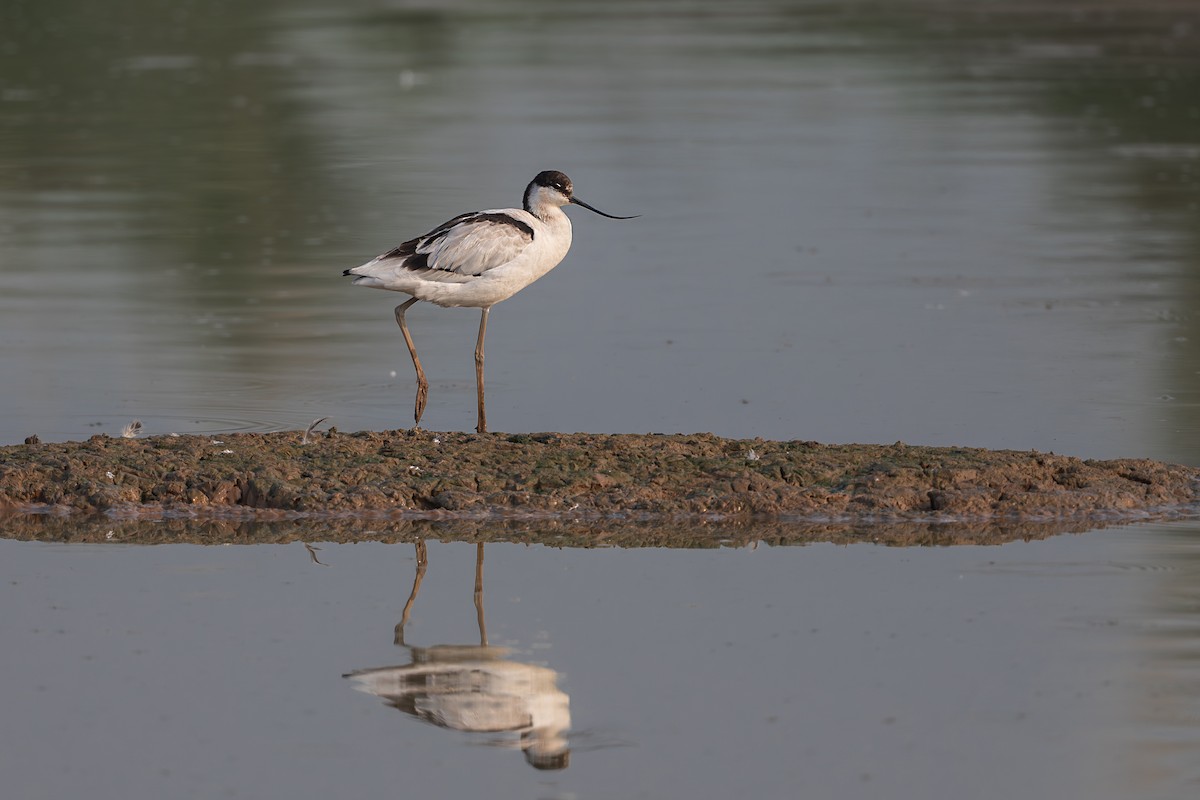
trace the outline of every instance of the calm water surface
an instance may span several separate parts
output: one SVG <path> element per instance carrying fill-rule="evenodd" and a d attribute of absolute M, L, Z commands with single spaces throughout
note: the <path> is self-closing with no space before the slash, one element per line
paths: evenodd
<path fill-rule="evenodd" d="M 7 795 L 15 797 L 377 797 L 797 797 L 1188 797 L 1198 781 L 1200 556 L 1194 529 L 1149 526 L 998 547 L 903 549 L 868 545 L 710 550 L 559 550 L 510 544 L 486 545 L 479 615 L 473 602 L 477 546 L 466 543 L 428 545 L 428 564 L 398 647 L 395 636 L 417 572 L 413 545 L 323 545 L 315 564 L 302 546 L 198 547 L 69 546 L 0 540 L 5 746 L 0 752 Z M 492 720 L 519 716 L 537 722 L 536 734 L 480 732 Z M 521 746 L 559 757 L 557 770 L 532 769 Z M 371 669 L 359 682 L 342 676 Z M 489 646 L 480 648 L 480 620 Z"/>
<path fill-rule="evenodd" d="M 1089 457 L 1145 456 L 1200 464 L 1200 13 L 1183 1 L 1066 3 L 618 2 L 407 3 L 372 0 L 173 3 L 9 2 L 0 13 L 0 443 L 113 435 L 137 417 L 149 434 L 302 428 L 321 415 L 342 430 L 401 427 L 411 418 L 412 369 L 390 312 L 401 297 L 348 287 L 339 272 L 464 210 L 513 205 L 537 170 L 563 169 L 588 203 L 642 219 L 620 223 L 576 212 L 575 246 L 559 270 L 495 309 L 489 328 L 489 412 L 498 431 L 711 431 L 722 435 L 1043 449 Z M 485 574 L 486 649 L 473 602 L 475 546 L 429 543 L 429 567 L 400 647 L 393 642 L 416 569 L 412 545 L 324 545 L 318 566 L 301 547 L 73 546 L 0 540 L 2 793 L 22 797 L 296 796 L 689 797 L 1194 797 L 1199 786 L 1197 526 L 1183 522 L 982 548 L 803 547 L 714 550 L 558 550 L 489 544 Z M 472 427 L 474 312 L 417 306 L 409 316 L 432 386 L 425 422 L 432 430 Z M 526 735 L 465 733 L 428 722 L 527 710 L 546 723 Z M 412 674 L 414 662 L 483 696 L 356 691 Z M 560 771 L 531 770 L 521 744 L 560 764 L 565 740 L 571 765 Z M 401 668 L 355 683 L 343 673 Z"/>
<path fill-rule="evenodd" d="M 1195 313 L 1199 285 L 1200 15 L 1181 4 L 1102 3 L 1075 12 L 1023 3 L 1020 13 L 940 2 L 897 2 L 872 12 L 852 3 L 527 3 L 223 2 L 175 6 L 126 0 L 115 5 L 8 3 L 0 61 L 0 326 L 7 379 L 0 400 L 0 441 L 71 438 L 118 430 L 136 416 L 150 433 L 301 427 L 320 415 L 344 430 L 401 426 L 410 420 L 411 366 L 390 312 L 401 296 L 349 287 L 339 272 L 464 210 L 517 204 L 528 179 L 543 167 L 566 170 L 583 198 L 609 211 L 645 215 L 629 223 L 576 214 L 576 244 L 562 268 L 495 310 L 489 336 L 489 406 L 497 430 L 712 431 L 723 435 L 1032 448 L 1100 457 L 1138 455 L 1193 459 L 1200 439 Z M 410 317 L 433 387 L 426 423 L 432 430 L 472 427 L 474 312 L 418 306 Z"/>

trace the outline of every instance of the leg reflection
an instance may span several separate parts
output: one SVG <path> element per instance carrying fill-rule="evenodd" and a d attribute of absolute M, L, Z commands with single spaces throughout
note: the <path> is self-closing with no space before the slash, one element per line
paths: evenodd
<path fill-rule="evenodd" d="M 411 611 L 416 599 L 427 568 L 427 550 L 424 540 L 417 540 L 416 545 L 416 571 L 410 595 L 403 609 L 401 621 L 395 627 L 394 643 L 398 646 L 405 646 L 404 635 L 404 630 L 409 620 Z"/>

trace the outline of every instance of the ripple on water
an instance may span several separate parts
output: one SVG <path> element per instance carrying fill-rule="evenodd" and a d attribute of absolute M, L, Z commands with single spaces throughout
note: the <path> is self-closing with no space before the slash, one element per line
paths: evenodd
<path fill-rule="evenodd" d="M 65 420 L 61 429 L 35 432 L 44 440 L 75 439 L 101 434 L 116 437 L 121 436 L 122 429 L 134 419 L 141 421 L 142 427 L 139 438 L 168 434 L 213 434 L 243 432 L 270 432 L 304 427 L 312 420 L 298 421 L 307 416 L 305 412 L 276 409 L 245 408 L 239 409 L 224 406 L 215 410 L 192 405 L 187 414 L 134 414 L 118 415 L 112 414 L 83 416 Z"/>

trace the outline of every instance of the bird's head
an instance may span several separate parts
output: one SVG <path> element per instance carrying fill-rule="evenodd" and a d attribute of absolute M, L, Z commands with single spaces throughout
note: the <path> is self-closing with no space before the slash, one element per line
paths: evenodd
<path fill-rule="evenodd" d="M 525 210 L 540 217 L 550 208 L 557 208 L 567 204 L 578 205 L 602 216 L 614 219 L 631 219 L 637 216 L 615 216 L 598 210 L 574 196 L 572 183 L 568 176 L 558 170 L 541 171 L 526 188 L 523 205 Z"/>

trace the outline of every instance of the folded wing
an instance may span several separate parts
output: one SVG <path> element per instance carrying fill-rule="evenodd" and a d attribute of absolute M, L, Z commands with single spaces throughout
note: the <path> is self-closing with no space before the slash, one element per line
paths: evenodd
<path fill-rule="evenodd" d="M 472 212 L 452 219 L 427 234 L 408 241 L 359 268 L 351 270 L 349 274 L 362 274 L 381 268 L 392 270 L 398 268 L 422 272 L 425 279 L 439 279 L 438 273 L 444 273 L 444 278 L 453 281 L 482 275 L 517 258 L 533 242 L 534 230 L 527 222 L 504 212 Z"/>

